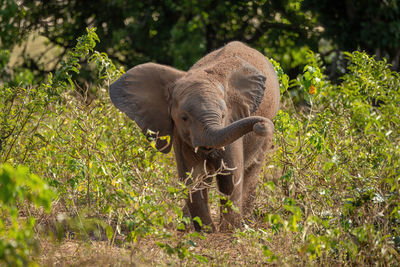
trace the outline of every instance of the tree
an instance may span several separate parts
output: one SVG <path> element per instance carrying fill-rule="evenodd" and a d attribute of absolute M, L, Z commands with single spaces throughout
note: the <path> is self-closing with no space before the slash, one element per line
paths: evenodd
<path fill-rule="evenodd" d="M 151 61 L 174 66 L 180 69 L 187 69 L 204 54 L 220 47 L 232 40 L 242 41 L 280 62 L 285 71 L 293 78 L 297 76 L 305 62 L 307 49 L 322 53 L 322 58 L 327 65 L 332 64 L 332 70 L 336 69 L 335 65 L 339 60 L 340 51 L 365 50 L 379 58 L 386 57 L 398 70 L 400 57 L 400 10 L 396 0 L 379 1 L 373 0 L 350 1 L 346 0 L 333 1 L 323 0 L 255 0 L 220 1 L 214 0 L 154 0 L 150 1 L 120 0 L 111 1 L 105 0 L 62 0 L 58 1 L 44 0 L 25 0 L 18 2 L 11 0 L 0 0 L 1 11 L 0 38 L 2 48 L 10 49 L 34 32 L 48 38 L 47 47 L 59 47 L 59 53 L 50 53 L 48 49 L 39 55 L 33 56 L 24 49 L 22 67 L 35 72 L 35 77 L 42 77 L 46 73 L 52 71 L 62 59 L 77 37 L 85 33 L 86 27 L 96 27 L 101 42 L 97 50 L 106 52 L 117 63 L 129 68 L 141 63 Z M 82 71 L 85 81 L 95 82 L 96 78 Z M 47 52 L 55 63 L 51 65 L 42 60 Z"/>
<path fill-rule="evenodd" d="M 398 0 L 388 0 L 384 1 L 376 0 L 364 0 L 360 1 L 340 0 L 335 1 L 323 0 L 304 0 L 303 10 L 311 10 L 313 14 L 324 29 L 320 36 L 330 40 L 336 45 L 339 50 L 345 51 L 364 50 L 370 54 L 375 54 L 378 59 L 385 57 L 392 64 L 394 69 L 398 70 L 400 66 L 400 6 Z"/>
<path fill-rule="evenodd" d="M 120 1 L 94 0 L 82 1 L 74 0 L 52 1 L 47 0 L 39 1 L 32 1 L 24 0 L 18 9 L 25 15 L 14 21 L 24 34 L 35 31 L 49 39 L 51 45 L 58 45 L 65 51 L 73 45 L 75 39 L 84 33 L 86 27 L 97 27 L 97 32 L 102 42 L 97 48 L 101 51 L 105 51 L 113 59 L 129 68 L 137 64 L 149 61 L 156 61 L 163 64 L 168 64 L 182 69 L 186 69 L 207 52 L 220 47 L 231 40 L 240 40 L 281 61 L 284 67 L 290 69 L 301 63 L 305 47 L 317 48 L 317 40 L 308 32 L 313 26 L 313 21 L 310 16 L 300 10 L 302 0 L 290 1 L 262 1 L 225 1 L 207 0 L 203 1 L 189 0 Z M 32 60 L 31 68 L 43 71 L 45 66 L 39 64 L 36 58 Z M 58 56 L 58 62 L 65 55 L 62 51 Z"/>

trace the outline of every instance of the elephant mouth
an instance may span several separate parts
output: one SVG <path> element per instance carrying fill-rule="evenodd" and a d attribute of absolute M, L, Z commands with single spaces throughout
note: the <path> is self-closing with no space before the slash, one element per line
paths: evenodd
<path fill-rule="evenodd" d="M 225 151 L 225 147 L 218 147 L 218 148 L 206 146 L 199 146 L 201 147 L 196 147 L 195 146 L 194 151 L 196 154 L 200 152 L 208 154 L 209 153 L 217 151 Z"/>
<path fill-rule="evenodd" d="M 219 164 L 221 159 L 224 157 L 225 153 L 225 148 L 223 147 L 218 148 L 205 146 L 199 146 L 201 147 L 193 148 L 193 152 L 194 152 L 196 156 L 211 162 L 211 163 L 215 164 Z"/>

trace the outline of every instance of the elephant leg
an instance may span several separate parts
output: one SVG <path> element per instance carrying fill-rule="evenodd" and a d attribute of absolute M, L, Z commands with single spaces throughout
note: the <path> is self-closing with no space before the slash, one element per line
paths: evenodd
<path fill-rule="evenodd" d="M 215 231 L 215 227 L 212 221 L 210 213 L 209 201 L 208 192 L 210 185 L 212 181 L 212 178 L 206 178 L 205 173 L 207 169 L 205 162 L 203 164 L 199 164 L 192 168 L 192 176 L 196 179 L 188 179 L 187 184 L 189 189 L 188 198 L 186 202 L 186 205 L 190 213 L 196 231 L 204 230 L 209 231 Z M 198 217 L 201 221 L 201 225 L 195 218 Z"/>
<path fill-rule="evenodd" d="M 204 164 L 197 163 L 194 167 L 189 168 L 183 158 L 181 154 L 175 151 L 175 153 L 177 160 L 178 172 L 180 177 L 183 182 L 185 182 L 189 190 L 185 205 L 182 211 L 184 217 L 191 217 L 193 221 L 193 224 L 196 231 L 206 230 L 209 231 L 215 231 L 215 227 L 212 221 L 210 213 L 210 209 L 208 201 L 208 189 L 210 182 L 211 184 L 212 179 L 207 179 L 202 181 L 202 185 L 196 188 L 191 188 L 196 180 L 192 178 L 188 180 L 187 173 L 191 171 L 191 177 L 202 179 L 204 176 Z M 197 217 L 201 220 L 201 225 L 195 220 L 193 219 Z"/>
<path fill-rule="evenodd" d="M 194 226 L 196 231 L 207 230 L 214 231 L 215 227 L 211 219 L 208 198 L 208 185 L 211 181 L 209 179 L 204 181 L 204 186 L 190 190 L 189 191 L 187 199 L 182 211 L 185 218 L 190 216 L 193 220 L 196 217 L 200 218 L 203 226 L 201 226 L 197 221 L 193 221 Z M 191 150 L 186 148 L 184 144 L 177 137 L 174 141 L 174 148 L 178 171 L 181 181 L 186 182 L 186 184 L 189 189 L 193 184 L 193 179 L 188 179 L 187 173 L 191 173 L 191 177 L 196 178 L 204 176 L 204 162 L 193 157 Z"/>
<path fill-rule="evenodd" d="M 245 171 L 243 187 L 243 215 L 247 215 L 252 209 L 256 193 L 256 189 L 260 174 L 268 151 L 272 147 L 273 133 L 271 133 L 264 137 L 258 137 L 251 133 L 245 138 L 244 142 L 246 149 L 244 150 L 245 164 Z"/>
<path fill-rule="evenodd" d="M 242 197 L 242 189 L 243 183 L 239 181 L 235 186 L 233 186 L 234 183 L 226 181 L 235 179 L 235 175 L 218 175 L 217 178 L 218 186 L 220 191 L 223 195 L 220 201 L 220 230 L 224 231 L 242 226 L 241 223 Z M 233 190 L 228 188 L 233 188 Z"/>
<path fill-rule="evenodd" d="M 225 166 L 232 170 L 229 171 L 229 175 L 217 175 L 217 182 L 219 190 L 223 195 L 221 199 L 221 221 L 220 230 L 226 230 L 233 227 L 241 227 L 241 220 L 243 184 L 243 149 L 242 140 L 239 139 L 227 147 L 223 159 Z"/>
<path fill-rule="evenodd" d="M 203 190 L 198 190 L 194 192 L 190 192 L 185 204 L 182 210 L 183 217 L 189 218 L 189 217 L 193 219 L 197 217 L 201 220 L 201 226 L 197 220 L 197 219 L 193 220 L 193 225 L 196 231 L 200 231 L 203 230 L 213 232 L 215 231 L 215 227 L 212 221 L 210 214 L 210 209 L 208 201 L 208 189 L 201 189 Z M 190 226 L 186 225 L 185 228 L 190 230 Z"/>
<path fill-rule="evenodd" d="M 210 210 L 208 200 L 208 189 L 201 189 L 190 193 L 186 202 L 186 205 L 190 213 L 190 215 L 193 220 L 193 224 L 196 231 L 206 230 L 211 232 L 215 231 L 215 227 L 212 221 L 210 214 Z M 197 219 L 198 217 L 201 221 L 200 225 Z"/>
<path fill-rule="evenodd" d="M 247 215 L 251 212 L 256 195 L 256 188 L 259 180 L 259 176 L 262 169 L 262 164 L 264 161 L 265 154 L 261 153 L 258 158 L 259 162 L 255 162 L 248 167 L 245 171 L 245 178 L 243 186 L 243 215 Z"/>

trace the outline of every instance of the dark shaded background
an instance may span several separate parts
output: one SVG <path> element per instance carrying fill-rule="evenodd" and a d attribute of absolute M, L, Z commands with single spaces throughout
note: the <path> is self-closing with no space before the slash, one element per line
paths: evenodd
<path fill-rule="evenodd" d="M 186 69 L 206 53 L 220 47 L 231 40 L 240 40 L 280 62 L 285 71 L 293 78 L 303 69 L 307 48 L 320 53 L 328 75 L 333 79 L 339 76 L 342 70 L 343 60 L 340 51 L 364 50 L 380 59 L 384 57 L 393 65 L 393 69 L 399 70 L 400 50 L 400 15 L 399 0 L 362 0 L 358 1 L 344 0 L 331 1 L 327 0 L 272 0 L 268 1 L 162 0 L 139 1 L 117 0 L 70 0 L 20 1 L 0 0 L 0 49 L 12 51 L 13 47 L 23 42 L 33 31 L 48 38 L 48 47 L 56 45 L 60 48 L 58 53 L 51 56 L 57 64 L 61 61 L 66 50 L 74 46 L 77 38 L 85 33 L 86 27 L 96 27 L 101 41 L 96 49 L 107 53 L 117 63 L 129 68 L 141 63 L 151 61 L 174 66 L 180 69 Z M 41 60 L 45 55 L 31 56 L 26 48 L 19 56 L 23 59 L 13 68 L 24 68 L 32 71 L 35 77 L 39 77 L 55 69 Z M 95 77 L 84 73 L 88 81 L 95 82 Z M 48 53 L 46 49 L 43 54 Z"/>

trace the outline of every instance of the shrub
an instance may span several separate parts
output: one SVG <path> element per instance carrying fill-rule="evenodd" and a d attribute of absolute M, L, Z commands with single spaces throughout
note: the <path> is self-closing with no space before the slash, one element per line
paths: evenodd
<path fill-rule="evenodd" d="M 2 145 L 0 151 L 0 162 L 7 162 L 14 165 L 25 164 L 41 176 L 52 186 L 57 189 L 58 197 L 63 205 L 62 212 L 57 217 L 66 225 L 66 229 L 74 232 L 77 237 L 87 240 L 93 236 L 100 239 L 104 232 L 111 245 L 118 234 L 125 240 L 137 243 L 140 239 L 149 235 L 157 235 L 160 239 L 171 236 L 166 227 L 171 224 L 176 226 L 181 223 L 182 214 L 180 204 L 186 190 L 185 186 L 171 178 L 176 175 L 172 156 L 166 157 L 160 155 L 152 144 L 148 142 L 135 124 L 114 108 L 105 88 L 98 88 L 96 98 L 92 101 L 87 101 L 87 89 L 77 88 L 72 76 L 80 73 L 81 61 L 88 60 L 103 82 L 105 87 L 123 73 L 123 69 L 115 67 L 106 54 L 93 51 L 95 44 L 99 41 L 94 29 L 88 29 L 88 34 L 79 38 L 76 47 L 67 53 L 67 57 L 55 74 L 50 74 L 46 83 L 27 88 L 2 85 L 0 92 L 0 139 Z"/>
<path fill-rule="evenodd" d="M 400 142 L 400 75 L 391 71 L 386 61 L 377 61 L 361 52 L 346 53 L 348 64 L 346 73 L 339 84 L 333 84 L 323 76 L 317 55 L 309 53 L 303 75 L 291 81 L 273 60 L 281 83 L 282 107 L 275 119 L 275 152 L 271 154 L 265 166 L 264 179 L 259 188 L 253 217 L 248 219 L 243 231 L 238 230 L 232 242 L 250 244 L 246 248 L 256 248 L 265 258 L 243 253 L 239 256 L 258 264 L 269 262 L 289 265 L 300 264 L 369 264 L 377 262 L 388 265 L 397 263 L 400 249 L 399 208 Z M 151 237 L 156 239 L 155 245 L 179 263 L 206 262 L 210 259 L 220 265 L 219 258 L 207 257 L 209 242 L 201 233 L 176 234 L 175 229 L 182 229 L 190 221 L 182 216 L 181 206 L 188 189 L 178 181 L 172 156 L 161 155 L 145 139 L 136 125 L 112 106 L 105 88 L 125 70 L 115 66 L 105 53 L 93 51 L 98 39 L 94 29 L 88 29 L 88 34 L 79 38 L 76 47 L 70 51 L 58 71 L 41 84 L 27 87 L 2 84 L 0 91 L 0 162 L 12 165 L 24 164 L 56 189 L 61 209 L 63 226 L 77 238 L 85 240 L 106 238 L 110 244 L 118 242 L 139 248 L 142 240 Z M 95 90 L 96 98 L 89 100 L 86 93 L 90 88 L 78 88 L 74 78 L 81 70 L 81 61 L 89 61 L 91 70 L 96 71 L 103 84 Z M 30 255 L 32 232 L 22 232 L 14 244 L 25 260 Z M 8 165 L 2 165 L 7 177 L 32 177 L 25 171 L 14 170 Z M 14 220 L 25 207 L 15 204 L 13 212 L 2 207 L 3 214 L 15 214 Z M 211 204 L 215 206 L 219 199 L 211 189 Z M 31 185 L 24 183 L 15 190 L 22 192 Z M 32 229 L 35 221 L 27 220 L 25 229 Z M 307 102 L 299 107 L 293 104 L 302 98 Z M 197 243 L 203 243 L 206 248 L 201 255 Z M 13 225 L 6 221 L 1 227 L 8 230 Z M 280 245 L 292 242 L 291 246 L 284 249 Z M 24 195 L 18 202 L 33 198 Z M 8 56 L 5 51 L 1 59 L 7 60 Z"/>
<path fill-rule="evenodd" d="M 30 257 L 37 247 L 34 235 L 35 218 L 28 216 L 20 216 L 19 211 L 19 206 L 27 202 L 28 205 L 32 204 L 37 208 L 42 207 L 50 213 L 52 200 L 54 196 L 54 192 L 50 189 L 44 181 L 36 175 L 30 173 L 26 167 L 19 166 L 15 169 L 8 164 L 4 164 L 0 166 L 0 263 L 6 264 L 10 266 L 21 266 L 34 265 Z"/>
<path fill-rule="evenodd" d="M 262 209 L 266 221 L 274 231 L 293 231 L 297 237 L 296 247 L 298 260 L 322 263 L 329 261 L 338 263 L 367 264 L 378 262 L 391 265 L 398 260 L 400 228 L 399 196 L 400 162 L 400 116 L 400 79 L 399 74 L 390 70 L 390 66 L 384 61 L 377 61 L 361 52 L 346 53 L 349 64 L 340 84 L 334 85 L 322 77 L 316 56 L 309 54 L 310 65 L 304 67 L 304 74 L 295 81 L 288 82 L 281 70 L 282 91 L 286 91 L 284 99 L 284 106 L 275 119 L 277 150 L 269 164 L 281 169 L 282 176 L 266 182 L 262 188 L 268 190 L 267 203 Z M 308 101 L 307 105 L 300 108 L 292 106 L 291 92 L 285 90 L 291 86 L 300 90 Z M 268 248 L 266 255 L 275 260 L 283 260 Z M 308 260 L 301 256 L 308 255 Z"/>

